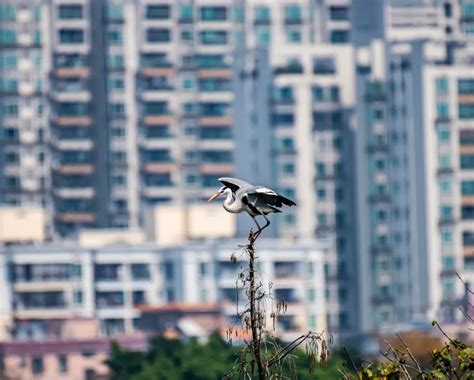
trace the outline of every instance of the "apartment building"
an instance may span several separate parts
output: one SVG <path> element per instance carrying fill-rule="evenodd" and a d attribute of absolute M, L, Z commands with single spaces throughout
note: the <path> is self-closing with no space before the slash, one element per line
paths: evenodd
<path fill-rule="evenodd" d="M 314 44 L 323 42 L 346 43 L 349 37 L 348 4 L 344 1 L 329 1 L 316 4 L 310 1 L 276 3 L 268 0 L 242 2 L 226 0 L 211 3 L 204 1 L 169 1 L 73 0 L 24 0 L 1 2 L 2 126 L 2 202 L 14 204 L 41 204 L 48 209 L 51 234 L 68 235 L 83 227 L 138 227 L 142 222 L 142 212 L 148 205 L 163 202 L 195 202 L 205 198 L 218 177 L 236 173 L 235 138 L 241 126 L 234 123 L 234 92 L 233 79 L 238 70 L 233 70 L 235 52 L 259 47 L 274 52 L 286 45 Z M 249 180 L 262 178 L 248 167 L 244 172 Z M 268 86 L 260 81 L 254 86 L 261 88 Z M 261 155 L 261 165 L 269 160 Z M 270 165 L 264 172 L 272 173 Z"/>
<path fill-rule="evenodd" d="M 473 57 L 468 34 L 460 39 L 457 47 L 451 43 L 451 37 L 445 35 L 426 40 L 421 31 L 419 39 L 398 32 L 399 39 L 385 40 L 387 29 L 382 24 L 373 26 L 370 33 L 355 26 L 356 89 L 358 102 L 356 108 L 357 219 L 360 329 L 366 332 L 397 324 L 435 319 L 451 322 L 459 321 L 464 289 L 456 274 L 469 266 L 470 205 L 469 200 L 469 143 L 470 113 L 469 86 L 472 75 L 470 67 Z"/>
<path fill-rule="evenodd" d="M 456 323 L 461 317 L 459 310 L 459 299 L 465 294 L 464 286 L 455 273 L 465 276 L 467 281 L 472 281 L 474 246 L 474 189 L 474 153 L 473 146 L 474 124 L 474 75 L 472 68 L 473 51 L 460 50 L 455 56 L 455 64 L 431 65 L 423 70 L 425 89 L 424 108 L 426 112 L 425 125 L 426 137 L 431 153 L 427 165 L 430 170 L 427 180 L 433 193 L 429 219 L 431 235 L 428 240 L 432 243 L 431 251 L 436 253 L 432 269 L 433 273 L 432 284 L 439 284 L 433 296 L 433 300 L 443 318 Z"/>
<path fill-rule="evenodd" d="M 105 336 L 135 332 L 140 314 L 138 306 L 152 305 L 157 306 L 175 302 L 196 303 L 208 302 L 221 304 L 230 323 L 236 320 L 236 302 L 239 298 L 239 308 L 245 308 L 245 297 L 242 289 L 237 299 L 236 281 L 245 263 L 245 257 L 241 251 L 236 250 L 237 242 L 204 241 L 160 249 L 153 245 L 115 245 L 98 248 L 84 248 L 74 244 L 14 245 L 2 247 L 1 254 L 2 265 L 1 282 L 2 294 L 0 308 L 3 326 L 14 324 L 15 339 L 44 338 L 44 321 L 52 319 L 68 319 L 74 317 L 94 317 L 99 320 L 101 332 Z M 259 269 L 264 286 L 272 295 L 274 302 L 284 299 L 288 305 L 288 312 L 281 316 L 278 323 L 282 335 L 288 337 L 307 329 L 326 331 L 326 310 L 324 280 L 324 248 L 313 243 L 262 240 L 259 244 Z M 231 263 L 230 258 L 233 253 L 237 256 L 237 263 Z"/>

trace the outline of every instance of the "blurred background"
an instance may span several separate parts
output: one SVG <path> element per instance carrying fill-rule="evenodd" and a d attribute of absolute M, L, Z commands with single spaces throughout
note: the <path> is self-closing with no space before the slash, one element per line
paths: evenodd
<path fill-rule="evenodd" d="M 112 336 L 128 347 L 145 350 L 147 335 L 166 333 L 173 337 L 205 336 L 237 319 L 235 281 L 240 269 L 228 260 L 251 226 L 250 218 L 227 214 L 218 200 L 211 204 L 205 202 L 220 186 L 218 177 L 231 176 L 273 188 L 299 205 L 273 217 L 257 246 L 263 276 L 273 282 L 273 297 L 289 302 L 288 313 L 277 320 L 282 339 L 290 339 L 309 329 L 328 332 L 336 343 L 354 341 L 361 351 L 377 351 L 377 335 L 425 329 L 433 318 L 456 330 L 471 306 L 465 284 L 474 278 L 474 0 L 0 0 L 0 347 L 2 367 L 24 376 L 68 376 L 76 370 L 88 379 L 108 372 L 103 363 Z"/>

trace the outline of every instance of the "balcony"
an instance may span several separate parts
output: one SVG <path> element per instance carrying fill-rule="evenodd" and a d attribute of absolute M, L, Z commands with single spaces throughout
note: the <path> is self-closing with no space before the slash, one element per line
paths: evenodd
<path fill-rule="evenodd" d="M 197 74 L 198 78 L 220 78 L 227 79 L 232 78 L 233 73 L 232 70 L 224 68 L 212 68 L 202 69 L 202 68 L 197 71 Z"/>
<path fill-rule="evenodd" d="M 90 77 L 90 69 L 86 67 L 62 67 L 58 68 L 54 68 L 51 73 L 53 77 L 60 78 L 84 78 L 86 79 Z"/>
<path fill-rule="evenodd" d="M 144 77 L 158 77 L 162 76 L 167 77 L 174 76 L 176 72 L 176 70 L 172 67 L 142 67 L 140 71 L 140 74 Z"/>
<path fill-rule="evenodd" d="M 458 97 L 458 102 L 464 104 L 474 104 L 474 94 L 459 94 Z"/>
<path fill-rule="evenodd" d="M 474 195 L 463 195 L 461 198 L 461 204 L 464 205 L 474 205 Z"/>
<path fill-rule="evenodd" d="M 94 197 L 95 195 L 95 191 L 93 187 L 89 187 L 85 186 L 82 188 L 56 188 L 54 191 L 54 195 L 60 198 L 69 199 L 76 199 L 80 198 L 89 199 Z"/>
<path fill-rule="evenodd" d="M 17 304 L 16 306 L 18 310 L 58 309 L 64 309 L 67 305 L 64 295 L 63 291 L 44 291 L 36 292 L 32 291 L 30 292 L 22 292 L 16 293 Z"/>
<path fill-rule="evenodd" d="M 228 173 L 225 175 L 231 175 L 229 174 L 234 173 L 235 169 L 234 165 L 229 163 L 216 163 L 214 164 L 204 164 L 200 165 L 199 169 L 200 173 L 205 174 L 221 174 Z"/>
<path fill-rule="evenodd" d="M 96 218 L 95 214 L 91 212 L 78 212 L 73 211 L 69 212 L 65 212 L 57 213 L 55 216 L 56 221 L 63 223 L 91 223 L 95 222 Z"/>
<path fill-rule="evenodd" d="M 170 91 L 174 89 L 174 87 L 166 76 L 149 76 L 141 80 L 139 85 L 141 89 L 141 91 L 145 92 L 162 91 Z M 144 94 L 142 94 L 142 97 L 145 98 Z"/>
<path fill-rule="evenodd" d="M 59 139 L 55 137 L 51 137 L 51 143 L 56 149 L 64 151 L 68 150 L 79 151 L 89 151 L 93 149 L 94 145 L 92 140 L 87 138 L 79 139 Z"/>
<path fill-rule="evenodd" d="M 124 307 L 124 293 L 119 291 L 101 292 L 97 291 L 96 294 L 96 307 L 99 309 L 111 308 Z"/>
<path fill-rule="evenodd" d="M 468 246 L 464 246 L 463 249 L 463 256 L 466 257 L 474 257 L 474 245 L 470 245 Z"/>
<path fill-rule="evenodd" d="M 93 173 L 94 171 L 94 166 L 91 164 L 81 164 L 77 163 L 79 164 L 59 164 L 53 165 L 53 170 L 60 174 L 67 175 L 89 175 Z"/>
<path fill-rule="evenodd" d="M 459 148 L 459 153 L 461 154 L 465 154 L 469 155 L 470 154 L 474 155 L 474 144 L 470 145 L 461 145 Z"/>
<path fill-rule="evenodd" d="M 218 115 L 214 116 L 202 116 L 198 118 L 198 124 L 201 126 L 232 126 L 233 122 L 232 118 L 229 116 L 225 116 Z"/>
<path fill-rule="evenodd" d="M 177 169 L 177 165 L 174 163 L 149 163 L 151 162 L 142 164 L 141 169 L 142 172 L 147 173 L 153 174 L 156 173 L 168 173 Z"/>
<path fill-rule="evenodd" d="M 123 272 L 124 268 L 122 264 L 95 264 L 94 271 L 95 280 L 98 282 L 115 282 L 123 280 Z"/>
<path fill-rule="evenodd" d="M 152 126 L 156 125 L 158 126 L 171 124 L 175 121 L 175 117 L 173 115 L 169 114 L 165 114 L 161 115 L 147 115 L 143 116 L 141 121 L 143 125 L 148 126 Z"/>
<path fill-rule="evenodd" d="M 59 127 L 91 127 L 93 122 L 93 119 L 89 116 L 59 116 L 57 115 L 52 118 L 51 122 L 55 125 Z"/>

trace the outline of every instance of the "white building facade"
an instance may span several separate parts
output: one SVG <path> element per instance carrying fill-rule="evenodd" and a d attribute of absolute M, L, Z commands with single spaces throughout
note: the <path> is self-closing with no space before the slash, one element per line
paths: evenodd
<path fill-rule="evenodd" d="M 236 320 L 236 302 L 238 298 L 241 311 L 245 306 L 245 297 L 242 289 L 237 299 L 236 280 L 246 264 L 243 252 L 238 249 L 236 241 L 191 243 L 180 246 L 162 249 L 152 245 L 135 246 L 117 245 L 94 249 L 81 248 L 74 244 L 58 244 L 5 246 L 1 248 L 2 272 L 0 276 L 2 293 L 0 306 L 2 324 L 9 327 L 17 339 L 44 338 L 41 321 L 48 319 L 66 319 L 72 317 L 95 317 L 99 319 L 102 333 L 107 336 L 137 331 L 137 322 L 140 315 L 139 306 L 148 305 L 160 305 L 173 302 L 194 304 L 201 303 L 221 303 L 230 323 Z M 276 305 L 277 300 L 285 300 L 289 309 L 281 318 L 281 334 L 288 337 L 305 330 L 326 331 L 326 306 L 324 280 L 324 249 L 313 242 L 302 242 L 290 243 L 282 241 L 262 240 L 258 245 L 258 270 L 263 284 Z M 237 263 L 231 263 L 230 258 L 233 253 L 237 256 Z"/>

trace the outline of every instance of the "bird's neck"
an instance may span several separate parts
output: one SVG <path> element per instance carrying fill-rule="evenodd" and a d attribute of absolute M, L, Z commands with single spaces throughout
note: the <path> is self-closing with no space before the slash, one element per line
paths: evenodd
<path fill-rule="evenodd" d="M 224 202 L 223 206 L 225 210 L 231 213 L 239 213 L 237 201 L 235 200 L 234 199 L 233 194 L 230 192 L 229 192 Z"/>

